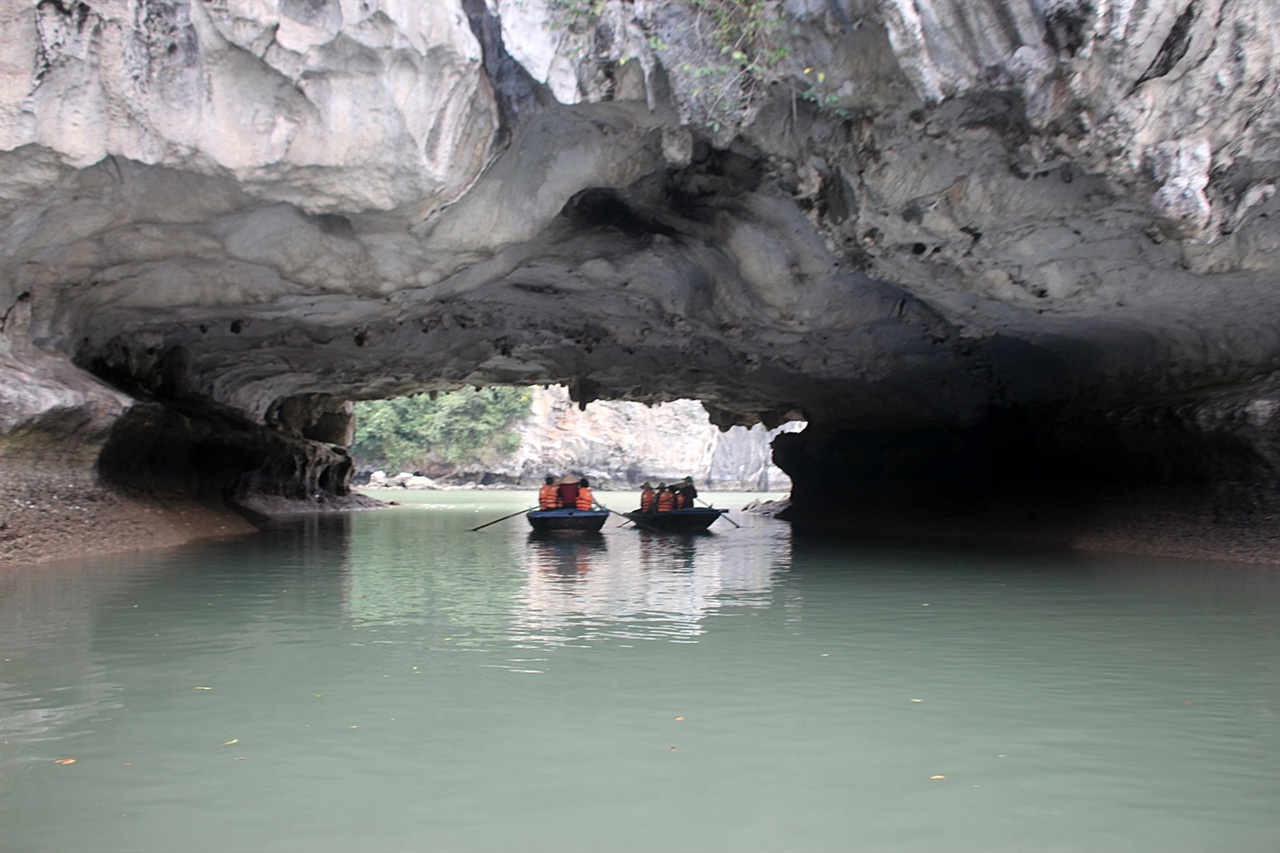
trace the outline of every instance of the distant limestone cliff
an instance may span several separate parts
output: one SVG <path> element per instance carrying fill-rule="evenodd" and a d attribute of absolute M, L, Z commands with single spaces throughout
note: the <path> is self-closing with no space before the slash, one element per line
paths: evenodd
<path fill-rule="evenodd" d="M 540 482 L 546 474 L 580 473 L 602 488 L 634 488 L 647 480 L 655 484 L 692 476 L 701 488 L 735 491 L 788 491 L 791 480 L 772 463 L 770 443 L 775 434 L 803 429 L 803 422 L 790 422 L 775 429 L 735 427 L 723 432 L 709 422 L 706 410 L 695 400 L 681 400 L 650 406 L 632 402 L 596 402 L 581 410 L 562 387 L 534 388 L 531 416 L 520 426 L 521 444 L 507 464 L 492 472 L 529 486 Z"/>

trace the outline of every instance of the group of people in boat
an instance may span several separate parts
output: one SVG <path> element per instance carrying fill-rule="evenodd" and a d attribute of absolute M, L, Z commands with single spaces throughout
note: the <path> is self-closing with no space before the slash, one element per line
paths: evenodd
<path fill-rule="evenodd" d="M 641 513 L 660 513 L 693 507 L 698 493 L 691 477 L 686 477 L 680 482 L 671 484 L 659 483 L 656 489 L 647 482 L 641 485 L 640 508 Z"/>
<path fill-rule="evenodd" d="M 539 510 L 549 510 L 565 508 L 589 511 L 595 508 L 595 501 L 587 478 L 568 475 L 558 479 L 549 474 L 539 492 Z"/>
<path fill-rule="evenodd" d="M 539 510 L 546 510 L 566 508 L 588 511 L 598 507 L 590 488 L 588 478 L 569 475 L 559 478 L 548 475 L 539 492 Z M 656 488 L 648 482 L 642 483 L 639 512 L 644 513 L 661 513 L 693 507 L 698 494 L 691 477 L 686 477 L 681 481 L 670 484 L 661 481 Z"/>

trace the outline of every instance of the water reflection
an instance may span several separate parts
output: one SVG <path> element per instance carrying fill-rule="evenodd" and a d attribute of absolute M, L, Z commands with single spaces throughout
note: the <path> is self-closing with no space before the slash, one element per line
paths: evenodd
<path fill-rule="evenodd" d="M 728 606 L 767 606 L 774 580 L 786 557 L 777 553 L 774 560 L 760 560 L 761 553 L 734 547 L 733 542 L 715 534 L 668 535 L 629 530 L 626 536 L 573 539 L 529 536 L 523 558 L 528 586 L 513 603 L 511 638 L 524 645 L 585 645 L 605 639 L 695 642 L 704 632 L 706 616 Z"/>
<path fill-rule="evenodd" d="M 583 580 L 592 567 L 593 559 L 598 563 L 603 559 L 607 550 L 607 541 L 601 533 L 588 533 L 573 535 L 531 532 L 527 540 L 529 564 L 535 571 L 569 581 Z"/>
<path fill-rule="evenodd" d="M 110 719 L 123 705 L 120 699 L 122 686 L 109 680 L 103 667 L 86 667 L 74 683 L 48 684 L 36 694 L 14 684 L 0 681 L 0 706 L 5 709 L 0 719 L 0 739 L 5 744 L 36 744 L 45 741 L 60 741 L 93 732 L 95 723 Z M 6 765 L 5 756 L 0 758 L 0 769 Z"/>
<path fill-rule="evenodd" d="M 530 503 L 475 494 L 449 508 L 302 519 L 258 537 L 139 559 L 0 573 L 0 727 L 0 848 L 18 850 L 810 849 L 815 850 L 1273 850 L 1280 767 L 1280 579 L 1272 570 L 1120 560 L 850 547 L 840 542 L 793 541 L 785 525 L 741 517 L 744 527 L 688 538 L 610 527 L 598 538 L 531 538 L 522 518 L 473 534 L 473 527 Z"/>
<path fill-rule="evenodd" d="M 382 629 L 382 642 L 391 642 L 390 627 L 426 626 L 430 631 L 400 635 L 404 641 L 445 643 L 473 648 L 509 643 L 561 646 L 587 643 L 607 637 L 628 641 L 646 638 L 690 643 L 703 633 L 706 615 L 733 606 L 765 606 L 771 602 L 774 579 L 789 565 L 790 538 L 776 525 L 691 535 L 667 535 L 614 526 L 595 534 L 532 533 L 516 519 L 503 526 L 472 532 L 491 510 L 424 513 L 408 510 L 356 517 L 348 543 L 346 611 L 355 626 Z"/>
<path fill-rule="evenodd" d="M 520 575 L 514 571 L 509 533 L 500 529 L 472 532 L 466 526 L 475 524 L 472 514 L 410 511 L 387 511 L 355 518 L 357 530 L 349 545 L 351 562 L 346 603 L 348 616 L 356 625 L 409 626 L 433 625 L 445 636 L 462 634 L 489 637 L 500 635 L 508 603 L 520 586 Z"/>

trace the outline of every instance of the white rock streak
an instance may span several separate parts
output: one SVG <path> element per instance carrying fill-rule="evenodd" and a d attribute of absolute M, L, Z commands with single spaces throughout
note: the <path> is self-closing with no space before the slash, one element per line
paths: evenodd
<path fill-rule="evenodd" d="M 410 205 L 424 213 L 449 203 L 469 187 L 489 159 L 488 141 L 497 119 L 480 66 L 480 52 L 457 3 L 396 1 L 315 4 L 250 0 L 161 4 L 135 0 L 106 0 L 61 13 L 57 4 L 3 6 L 4 64 L 0 68 L 0 149 L 36 144 L 58 152 L 66 164 L 82 168 L 111 155 L 210 174 L 230 174 L 249 191 L 315 212 L 389 209 Z"/>

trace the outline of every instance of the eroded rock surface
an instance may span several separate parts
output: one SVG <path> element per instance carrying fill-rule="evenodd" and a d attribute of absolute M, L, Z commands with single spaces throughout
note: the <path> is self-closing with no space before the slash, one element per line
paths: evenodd
<path fill-rule="evenodd" d="M 413 3 L 390 0 L 51 0 L 3 6 L 0 85 L 0 416 L 7 455 L 21 458 L 35 433 L 95 456 L 113 422 L 130 432 L 118 447 L 193 435 L 227 473 L 216 489 L 301 495 L 345 491 L 344 401 L 480 383 L 565 383 L 577 401 L 702 399 L 716 424 L 778 424 L 798 412 L 816 427 L 787 451 L 799 500 L 880 501 L 873 491 L 839 486 L 868 466 L 920 504 L 967 467 L 1025 473 L 1012 459 L 1030 460 L 1056 482 L 1066 459 L 1083 459 L 1093 492 L 1164 482 L 1203 496 L 1244 494 L 1263 513 L 1278 500 L 1280 321 L 1280 8 L 1269 2 L 1098 3 L 1081 0 L 839 0 L 764 4 L 781 21 L 750 46 L 758 74 L 726 73 L 720 40 L 692 3 L 610 2 L 589 8 L 514 0 Z M 177 453 L 172 481 L 188 481 L 211 464 Z M 289 442 L 289 464 L 267 465 L 279 441 Z"/>
<path fill-rule="evenodd" d="M 637 490 L 643 481 L 671 483 L 690 475 L 703 490 L 748 491 L 789 491 L 791 481 L 772 463 L 770 443 L 776 432 L 801 430 L 803 423 L 790 422 L 770 432 L 760 425 L 719 430 L 707 422 L 705 410 L 694 400 L 680 400 L 648 407 L 638 403 L 598 401 L 584 409 L 574 405 L 563 388 L 534 388 L 530 415 L 517 427 L 521 443 L 510 459 L 487 467 L 484 473 L 494 480 L 537 488 L 546 476 L 573 472 L 588 477 L 595 489 Z"/>

